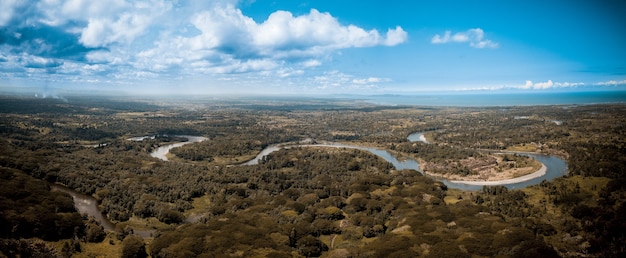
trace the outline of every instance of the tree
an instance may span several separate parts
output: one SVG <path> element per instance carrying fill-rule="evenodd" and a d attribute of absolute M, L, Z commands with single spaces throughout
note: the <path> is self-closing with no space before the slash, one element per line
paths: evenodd
<path fill-rule="evenodd" d="M 157 215 L 157 219 L 162 222 L 168 224 L 177 224 L 183 222 L 184 218 L 183 214 L 177 211 L 166 208 L 162 208 Z"/>
<path fill-rule="evenodd" d="M 320 256 L 323 252 L 328 250 L 328 247 L 322 242 L 318 239 L 312 236 L 308 235 L 307 235 L 298 240 L 298 245 L 297 243 L 299 253 L 307 257 L 316 257 Z"/>
<path fill-rule="evenodd" d="M 88 242 L 101 242 L 105 239 L 106 235 L 104 229 L 99 223 L 92 219 L 91 219 L 86 223 L 85 232 L 85 240 Z"/>
<path fill-rule="evenodd" d="M 134 235 L 129 235 L 122 241 L 122 253 L 121 257 L 128 258 L 143 258 L 148 257 L 145 247 L 145 243 L 141 237 Z"/>

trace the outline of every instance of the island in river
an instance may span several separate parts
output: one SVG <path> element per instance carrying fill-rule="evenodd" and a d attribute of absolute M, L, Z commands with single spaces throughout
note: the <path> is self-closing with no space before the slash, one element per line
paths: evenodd
<path fill-rule="evenodd" d="M 469 156 L 459 159 L 448 159 L 442 158 L 427 160 L 423 158 L 419 158 L 420 170 L 431 176 L 460 184 L 481 185 L 504 185 L 516 183 L 520 183 L 544 176 L 547 170 L 545 165 L 533 158 L 532 153 L 522 152 L 504 152 L 484 150 L 469 152 Z M 416 144 L 420 143 L 427 144 L 432 144 L 425 138 L 425 132 L 417 132 L 408 135 L 407 140 Z M 564 171 L 567 169 L 563 168 L 558 171 Z"/>

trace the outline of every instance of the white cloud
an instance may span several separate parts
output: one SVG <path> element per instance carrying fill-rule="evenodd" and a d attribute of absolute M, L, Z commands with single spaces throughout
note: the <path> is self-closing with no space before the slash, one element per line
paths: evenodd
<path fill-rule="evenodd" d="M 15 10 L 19 5 L 24 3 L 23 1 L 15 0 L 3 0 L 1 1 L 0 2 L 0 14 L 0 26 L 5 26 L 13 17 Z"/>
<path fill-rule="evenodd" d="M 481 41 L 475 42 L 471 42 L 470 45 L 471 46 L 475 48 L 494 48 L 498 47 L 498 44 L 493 42 L 489 40 L 483 40 Z"/>
<path fill-rule="evenodd" d="M 454 42 L 455 43 L 469 43 L 470 46 L 476 48 L 495 48 L 499 46 L 499 44 L 485 38 L 484 31 L 480 28 L 475 28 L 462 32 L 458 32 L 454 34 L 450 31 L 445 31 L 444 35 L 437 34 L 431 38 L 431 44 L 442 44 Z"/>
<path fill-rule="evenodd" d="M 323 90 L 331 89 L 338 92 L 354 92 L 354 90 L 375 89 L 381 87 L 381 84 L 393 81 L 389 78 L 369 77 L 359 77 L 334 70 L 336 71 L 324 72 L 324 73 L 314 77 L 313 81 L 313 85 L 318 89 Z"/>
<path fill-rule="evenodd" d="M 345 74 L 335 70 L 335 71 L 326 72 L 322 75 L 316 76 L 313 79 L 318 89 L 337 88 L 345 85 L 350 82 L 352 76 Z"/>
<path fill-rule="evenodd" d="M 268 59 L 253 59 L 247 60 L 231 59 L 227 59 L 222 61 L 219 63 L 213 63 L 206 60 L 201 60 L 191 63 L 192 72 L 196 73 L 215 74 L 221 74 L 244 73 L 260 71 L 265 71 L 274 69 L 279 67 L 278 63 L 272 60 Z"/>
<path fill-rule="evenodd" d="M 307 60 L 301 63 L 302 66 L 307 67 L 314 67 L 321 66 L 322 64 L 322 62 L 318 60 L 314 59 L 309 59 L 311 60 Z"/>
<path fill-rule="evenodd" d="M 308 13 L 297 15 L 287 11 L 276 11 L 263 20 L 256 21 L 242 12 L 237 6 L 239 0 L 187 1 L 155 0 L 112 0 L 102 1 L 80 0 L 0 0 L 0 29 L 1 37 L 9 37 L 16 42 L 24 41 L 29 44 L 0 44 L 0 73 L 17 71 L 21 77 L 38 76 L 44 77 L 48 73 L 72 75 L 72 80 L 93 81 L 140 81 L 136 78 L 187 78 L 192 77 L 221 78 L 239 82 L 255 83 L 263 79 L 298 84 L 318 75 L 316 85 L 343 87 L 347 85 L 371 85 L 385 81 L 376 77 L 358 78 L 338 72 L 324 73 L 323 63 L 332 61 L 332 55 L 343 49 L 379 46 L 394 46 L 407 42 L 408 34 L 399 26 L 388 28 L 385 32 L 350 24 L 343 24 L 329 13 L 311 9 Z M 20 36 L 30 31 L 41 32 L 41 28 L 55 32 L 31 40 Z"/>
<path fill-rule="evenodd" d="M 438 34 L 437 34 L 431 39 L 431 43 L 436 44 L 441 44 L 446 43 L 450 41 L 451 33 L 450 31 L 446 31 L 444 35 L 442 36 L 441 36 Z"/>
<path fill-rule="evenodd" d="M 354 25 L 343 26 L 332 16 L 328 13 L 321 13 L 313 8 L 308 14 L 296 16 L 286 11 L 277 11 L 273 13 L 262 23 L 258 23 L 231 5 L 217 7 L 198 14 L 192 19 L 192 24 L 203 33 L 193 38 L 189 39 L 193 47 L 202 49 L 227 48 L 237 54 L 252 54 L 264 56 L 311 56 L 337 49 L 357 47 L 367 47 L 379 45 L 393 46 L 405 42 L 408 34 L 399 26 L 394 29 L 390 29 L 384 37 L 376 29 L 367 31 Z"/>
<path fill-rule="evenodd" d="M 561 82 L 550 80 L 538 82 L 534 82 L 530 80 L 526 80 L 524 84 L 520 85 L 509 85 L 501 84 L 503 85 L 486 86 L 468 87 L 462 88 L 459 90 L 468 91 L 477 91 L 488 90 L 492 91 L 517 89 L 522 90 L 543 90 L 563 88 L 590 87 L 598 87 L 621 86 L 626 86 L 626 80 L 617 81 L 613 80 L 608 81 L 591 83 L 577 82 Z"/>
<path fill-rule="evenodd" d="M 123 0 L 100 1 L 78 0 L 70 0 L 66 1 L 58 0 L 42 0 L 44 1 L 37 1 L 36 8 L 41 11 L 41 15 L 38 18 L 38 22 L 51 26 L 61 26 L 71 21 L 79 21 L 83 22 L 92 19 L 112 18 L 116 16 L 116 14 L 127 12 L 132 8 L 132 5 Z"/>
<path fill-rule="evenodd" d="M 554 85 L 561 87 L 576 87 L 585 85 L 584 83 L 580 82 L 572 82 L 574 83 L 568 82 L 558 82 Z"/>
<path fill-rule="evenodd" d="M 387 33 L 386 32 L 386 37 L 387 37 L 384 43 L 384 45 L 389 46 L 394 46 L 403 43 L 407 40 L 408 36 L 407 32 L 403 30 L 400 26 L 398 26 L 394 29 L 389 29 Z"/>
<path fill-rule="evenodd" d="M 528 80 L 526 80 L 525 83 L 525 85 L 520 88 L 526 89 L 529 89 L 533 87 L 533 85 L 532 81 Z"/>
<path fill-rule="evenodd" d="M 281 78 L 304 74 L 304 70 L 322 65 L 322 60 L 337 50 L 346 48 L 367 47 L 379 45 L 392 46 L 405 42 L 408 34 L 400 27 L 389 29 L 384 36 L 374 29 L 369 31 L 353 25 L 343 25 L 334 17 L 328 13 L 323 13 L 313 9 L 307 14 L 296 16 L 286 11 L 275 11 L 264 21 L 260 23 L 245 15 L 237 8 L 231 4 L 217 4 L 208 9 L 197 12 L 188 19 L 179 22 L 190 24 L 198 33 L 178 33 L 174 32 L 162 33 L 160 39 L 155 42 L 155 47 L 141 51 L 135 56 L 137 65 L 150 70 L 155 70 L 155 63 L 161 64 L 159 69 L 166 69 L 176 67 L 188 72 L 219 73 L 234 73 L 264 71 L 271 69 L 278 69 L 273 73 Z M 182 24 L 174 27 L 186 27 Z"/>
<path fill-rule="evenodd" d="M 154 20 L 168 11 L 171 7 L 171 3 L 161 1 L 141 2 L 133 2 L 133 6 L 128 8 L 127 11 L 111 16 L 97 17 L 88 19 L 88 25 L 82 29 L 80 40 L 82 44 L 88 47 L 97 47 L 106 46 L 112 43 L 130 43 L 136 38 L 144 33 L 148 27 L 154 24 Z M 89 1 L 92 2 L 105 2 L 103 1 Z"/>
<path fill-rule="evenodd" d="M 304 71 L 302 70 L 298 70 L 291 68 L 284 68 L 286 69 L 281 69 L 277 71 L 277 75 L 282 78 L 295 76 L 304 74 Z"/>
<path fill-rule="evenodd" d="M 187 38 L 181 37 L 182 40 L 189 40 L 190 45 L 192 50 L 212 49 L 218 47 L 227 47 L 233 49 L 246 49 L 252 39 L 249 32 L 256 23 L 250 18 L 243 15 L 240 10 L 230 6 L 224 7 L 219 7 L 196 14 L 191 20 L 192 24 L 201 31 L 201 34 L 192 38 Z"/>
<path fill-rule="evenodd" d="M 355 84 L 365 85 L 366 84 L 374 84 L 384 82 L 388 82 L 392 80 L 386 78 L 368 77 L 370 78 L 354 79 L 353 78 L 352 83 Z"/>
<path fill-rule="evenodd" d="M 546 82 L 543 82 L 535 83 L 534 86 L 535 89 L 545 89 L 550 88 L 555 85 L 554 84 L 551 79 Z"/>
<path fill-rule="evenodd" d="M 582 82 L 554 82 L 550 80 L 544 82 L 540 82 L 534 83 L 530 80 L 526 80 L 524 85 L 515 88 L 526 89 L 536 89 L 538 90 L 554 88 L 561 88 L 574 87 L 583 86 L 586 84 Z"/>
<path fill-rule="evenodd" d="M 611 86 L 626 85 L 626 80 L 617 81 L 615 80 L 609 80 L 611 81 L 598 82 L 593 85 L 602 86 Z"/>

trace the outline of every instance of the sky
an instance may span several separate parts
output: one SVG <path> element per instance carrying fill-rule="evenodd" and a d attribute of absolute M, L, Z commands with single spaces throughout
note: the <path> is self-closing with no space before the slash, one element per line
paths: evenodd
<path fill-rule="evenodd" d="M 145 94 L 382 94 L 463 91 L 561 91 L 626 89 L 626 1 L 535 0 L 519 1 L 430 1 L 316 0 L 304 1 L 282 0 L 224 0 L 202 1 L 167 0 L 1 0 L 0 5 L 0 91 L 31 90 L 42 94 L 73 91 L 82 92 L 115 91 Z"/>

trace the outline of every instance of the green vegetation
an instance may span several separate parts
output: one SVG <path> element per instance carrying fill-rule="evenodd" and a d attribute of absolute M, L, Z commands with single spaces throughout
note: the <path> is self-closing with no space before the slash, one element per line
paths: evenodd
<path fill-rule="evenodd" d="M 45 240 L 54 241 L 60 239 L 66 239 L 75 235 L 75 226 L 80 229 L 84 226 L 81 218 L 74 208 L 72 198 L 64 193 L 56 192 L 51 193 L 49 188 L 44 181 L 34 179 L 14 169 L 0 168 L 1 178 L 3 183 L 0 189 L 0 213 L 1 225 L 0 231 L 3 238 L 24 238 L 39 237 Z M 58 227 L 52 228 L 48 227 L 49 224 L 58 225 Z"/>
<path fill-rule="evenodd" d="M 103 228 L 98 224 L 91 220 L 84 222 L 81 216 L 75 210 L 72 197 L 64 193 L 58 192 L 51 192 L 46 182 L 30 177 L 18 170 L 0 167 L 0 179 L 2 183 L 0 190 L 0 252 L 6 255 L 11 254 L 26 257 L 41 257 L 58 255 L 58 251 L 50 244 L 40 240 L 53 241 L 68 239 L 65 243 L 67 247 L 60 251 L 64 253 L 71 253 L 75 251 L 80 251 L 80 242 L 75 240 L 80 239 L 84 242 L 101 242 L 105 236 Z M 71 241 L 72 247 L 71 252 L 69 245 Z"/>
<path fill-rule="evenodd" d="M 191 102 L 181 106 L 163 106 L 142 102 L 99 99 L 59 101 L 2 97 L 0 107 L 0 165 L 2 185 L 0 192 L 0 251 L 4 254 L 19 253 L 23 256 L 45 254 L 86 257 L 101 252 L 116 256 L 188 257 L 194 256 L 279 257 L 329 256 L 334 257 L 565 256 L 624 256 L 625 209 L 624 205 L 626 165 L 625 141 L 626 105 L 551 106 L 496 108 L 430 108 L 369 106 L 355 107 L 336 102 L 299 103 Z M 437 166 L 444 172 L 467 177 L 478 167 L 491 166 L 495 168 L 534 166 L 533 160 L 519 155 L 491 155 L 486 150 L 529 150 L 567 158 L 569 176 L 520 190 L 492 187 L 473 192 L 450 190 L 442 183 L 411 170 L 396 171 L 389 163 L 367 152 L 351 149 L 315 147 L 294 147 L 273 152 L 255 166 L 238 166 L 272 143 L 308 141 L 347 141 L 351 144 L 387 149 L 401 156 L 410 156 Z M 49 183 L 59 183 L 96 198 L 103 213 L 118 226 L 115 232 L 105 233 L 99 224 L 77 214 L 68 195 L 49 191 Z M 153 158 L 148 154 L 163 144 L 186 140 L 172 135 L 195 135 L 207 137 L 207 141 L 173 149 L 174 158 L 167 162 Z M 429 144 L 407 142 L 406 135 L 419 131 L 428 131 Z M 130 136 L 171 135 L 140 141 L 129 141 Z M 143 239 L 133 233 L 155 229 L 151 237 Z"/>

